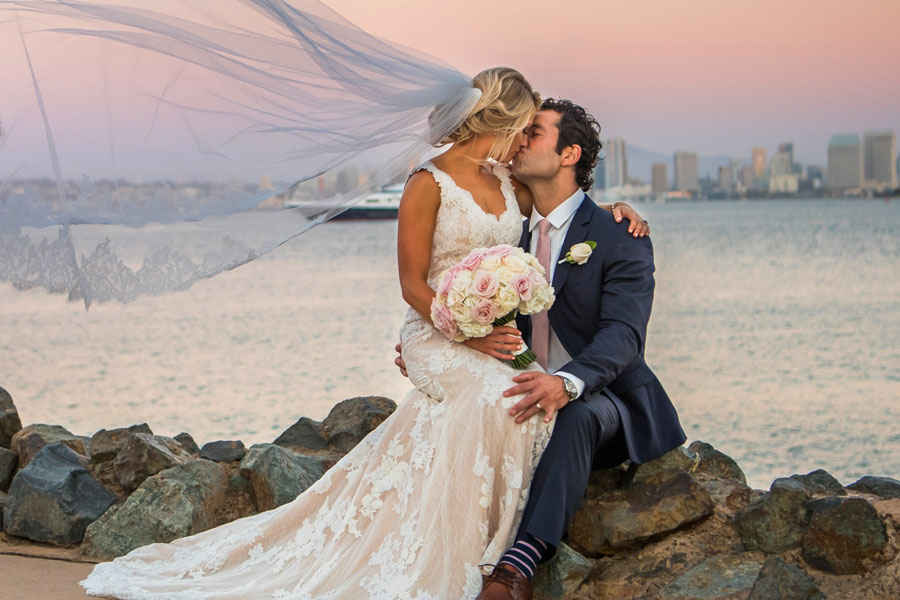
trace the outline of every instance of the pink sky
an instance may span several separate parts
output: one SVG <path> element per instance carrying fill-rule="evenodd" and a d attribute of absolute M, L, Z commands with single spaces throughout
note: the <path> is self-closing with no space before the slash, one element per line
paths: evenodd
<path fill-rule="evenodd" d="M 893 0 L 689 0 L 643 0 L 632 2 L 601 0 L 569 0 L 558 3 L 528 0 L 457 0 L 451 3 L 416 0 L 324 0 L 334 9 L 370 33 L 428 52 L 469 73 L 501 64 L 519 68 L 544 95 L 568 96 L 593 111 L 604 128 L 604 135 L 625 137 L 629 143 L 665 153 L 684 148 L 706 154 L 727 154 L 749 160 L 752 145 L 774 152 L 779 142 L 793 140 L 799 160 L 823 163 L 831 134 L 886 128 L 900 132 L 900 2 Z"/>

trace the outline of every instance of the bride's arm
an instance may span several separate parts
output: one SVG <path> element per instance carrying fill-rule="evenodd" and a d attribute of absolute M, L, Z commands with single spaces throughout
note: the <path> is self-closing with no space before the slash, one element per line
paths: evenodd
<path fill-rule="evenodd" d="M 398 268 L 403 300 L 430 322 L 430 307 L 435 294 L 427 282 L 431 258 L 432 243 L 440 201 L 440 189 L 428 171 L 420 171 L 410 176 L 402 195 L 398 211 Z"/>
<path fill-rule="evenodd" d="M 600 204 L 599 207 L 604 209 L 613 214 L 617 222 L 621 222 L 623 218 L 630 222 L 628 230 L 635 238 L 649 236 L 649 224 L 639 215 L 635 209 L 628 204 L 623 202 L 616 202 L 612 204 Z"/>

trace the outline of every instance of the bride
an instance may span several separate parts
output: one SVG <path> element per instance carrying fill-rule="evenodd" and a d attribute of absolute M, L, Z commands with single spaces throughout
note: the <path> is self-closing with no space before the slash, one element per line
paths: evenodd
<path fill-rule="evenodd" d="M 439 275 L 477 247 L 518 243 L 522 228 L 522 215 L 531 213 L 529 195 L 511 177 L 507 164 L 541 101 L 521 73 L 505 67 L 480 72 L 472 82 L 482 95 L 461 125 L 440 143 L 452 145 L 441 156 L 423 164 L 408 178 L 399 213 L 398 260 L 403 299 L 411 306 L 401 329 L 403 356 L 413 388 L 392 415 L 304 493 L 281 507 L 166 544 L 150 544 L 96 568 L 81 584 L 90 595 L 105 595 L 127 600 L 160 599 L 417 599 L 472 599 L 480 593 L 482 578 L 481 564 L 495 563 L 513 540 L 527 497 L 530 479 L 555 424 L 537 415 L 519 425 L 507 412 L 521 397 L 502 397 L 515 373 L 505 361 L 521 342 L 517 329 L 499 326 L 488 336 L 460 343 L 448 340 L 432 324 L 428 314 Z"/>

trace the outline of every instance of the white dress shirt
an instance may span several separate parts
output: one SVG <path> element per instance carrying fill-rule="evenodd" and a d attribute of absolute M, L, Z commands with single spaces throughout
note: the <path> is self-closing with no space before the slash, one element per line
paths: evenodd
<path fill-rule="evenodd" d="M 585 198 L 585 193 L 580 188 L 544 218 L 533 208 L 529 224 L 531 236 L 530 252 L 536 256 L 539 234 L 535 231 L 540 221 L 546 219 L 551 225 L 548 235 L 550 242 L 550 270 L 548 276 L 551 283 L 558 262 L 569 249 L 561 249 L 574 214 Z M 576 386 L 579 397 L 584 393 L 585 381 L 567 372 L 557 370 L 572 360 L 572 359 L 559 340 L 551 325 L 549 335 L 547 366 L 547 371 L 571 380 Z"/>

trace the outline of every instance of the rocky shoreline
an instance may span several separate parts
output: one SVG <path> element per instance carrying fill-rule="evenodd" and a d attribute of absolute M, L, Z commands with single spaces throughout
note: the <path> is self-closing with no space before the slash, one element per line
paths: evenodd
<path fill-rule="evenodd" d="M 777 479 L 768 491 L 750 489 L 739 464 L 707 443 L 696 441 L 649 463 L 594 472 L 583 504 L 570 526 L 566 542 L 551 562 L 542 566 L 536 579 L 536 599 L 728 600 L 900 599 L 900 481 L 887 477 L 865 477 L 845 487 L 824 470 Z M 82 437 L 58 425 L 32 424 L 23 428 L 11 396 L 0 387 L 0 522 L 5 542 L 71 548 L 84 557 L 105 561 L 151 542 L 166 542 L 285 504 L 311 485 L 397 408 L 393 401 L 380 397 L 354 398 L 338 403 L 322 422 L 303 417 L 273 441 L 246 448 L 241 441 L 214 441 L 199 447 L 187 432 L 171 437 L 154 435 L 146 423 Z"/>

